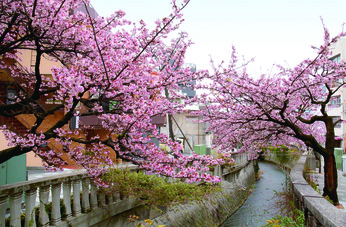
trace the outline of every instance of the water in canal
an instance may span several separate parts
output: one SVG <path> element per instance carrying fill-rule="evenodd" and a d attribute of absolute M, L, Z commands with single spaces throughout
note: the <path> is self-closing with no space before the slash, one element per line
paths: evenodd
<path fill-rule="evenodd" d="M 279 209 L 276 205 L 279 198 L 275 195 L 275 191 L 280 192 L 285 188 L 286 180 L 286 176 L 284 172 L 283 172 L 274 165 L 270 163 L 264 162 L 259 162 L 260 171 L 263 171 L 262 178 L 255 183 L 254 191 L 248 198 L 242 207 L 227 220 L 221 227 L 241 227 L 248 226 L 259 227 L 267 224 L 266 220 L 267 221 L 277 214 L 279 214 Z"/>

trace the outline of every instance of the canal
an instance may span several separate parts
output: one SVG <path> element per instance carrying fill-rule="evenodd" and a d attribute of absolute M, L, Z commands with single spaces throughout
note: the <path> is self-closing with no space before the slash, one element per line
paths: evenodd
<path fill-rule="evenodd" d="M 248 198 L 242 207 L 227 220 L 223 223 L 222 227 L 238 227 L 250 226 L 257 227 L 262 226 L 267 224 L 267 220 L 271 219 L 274 215 L 280 214 L 280 210 L 277 205 L 278 200 L 280 199 L 275 192 L 280 192 L 284 191 L 286 183 L 286 177 L 285 173 L 278 168 L 273 164 L 266 162 L 259 162 L 260 171 L 264 171 L 263 172 L 261 179 L 255 183 L 254 189 L 252 193 Z"/>

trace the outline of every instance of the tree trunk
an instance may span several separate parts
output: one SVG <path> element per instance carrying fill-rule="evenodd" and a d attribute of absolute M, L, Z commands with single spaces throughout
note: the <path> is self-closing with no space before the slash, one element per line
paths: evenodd
<path fill-rule="evenodd" d="M 175 141 L 174 133 L 173 129 L 172 116 L 169 114 L 167 114 L 168 120 L 167 118 L 168 122 L 168 127 L 169 133 L 168 131 L 169 138 L 173 141 Z M 169 93 L 167 88 L 165 88 L 165 97 L 168 98 L 169 98 Z"/>
<path fill-rule="evenodd" d="M 169 128 L 168 126 L 169 130 L 169 138 L 173 141 L 175 141 L 175 138 L 173 128 L 172 117 L 169 113 L 168 115 L 168 122 Z"/>
<path fill-rule="evenodd" d="M 322 156 L 324 157 L 324 182 L 323 197 L 327 196 L 333 201 L 334 205 L 339 205 L 339 202 L 337 192 L 338 183 L 337 172 L 336 164 L 335 159 L 334 152 Z"/>

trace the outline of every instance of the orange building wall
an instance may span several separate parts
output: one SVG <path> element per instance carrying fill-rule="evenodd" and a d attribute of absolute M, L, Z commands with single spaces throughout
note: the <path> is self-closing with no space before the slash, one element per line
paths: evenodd
<path fill-rule="evenodd" d="M 45 131 L 48 129 L 62 118 L 64 114 L 63 112 L 56 112 L 55 114 L 47 117 L 38 129 L 38 131 Z M 40 73 L 47 75 L 51 74 L 51 68 L 54 66 L 61 67 L 60 63 L 53 61 L 46 56 L 43 56 L 41 60 Z M 28 68 L 32 67 L 33 60 L 35 56 L 35 52 L 30 50 L 21 50 L 22 53 L 18 53 L 19 57 L 23 60 L 19 63 Z M 27 114 L 23 114 L 16 118 L 24 125 L 24 126 L 28 128 L 35 123 L 36 119 L 34 115 Z M 42 166 L 42 161 L 39 157 L 35 157 L 35 155 L 32 151 L 27 154 L 27 166 Z M 47 146 L 53 150 L 57 149 L 59 150 L 63 150 L 63 146 L 60 144 L 58 144 L 53 138 Z M 100 135 L 101 138 L 108 136 L 108 132 L 101 129 L 93 129 L 94 133 Z M 66 162 L 67 160 L 68 165 L 77 165 L 73 160 L 71 160 L 67 154 L 63 154 L 62 157 Z M 109 147 L 110 155 L 111 159 L 115 162 L 116 156 L 115 152 Z M 81 144 L 72 143 L 72 147 L 79 145 Z M 81 131 L 78 137 L 83 137 L 83 133 Z M 66 125 L 63 127 L 66 128 L 70 126 Z M 82 107 L 81 112 L 85 111 Z M 3 144 L 3 142 L 0 143 Z"/>

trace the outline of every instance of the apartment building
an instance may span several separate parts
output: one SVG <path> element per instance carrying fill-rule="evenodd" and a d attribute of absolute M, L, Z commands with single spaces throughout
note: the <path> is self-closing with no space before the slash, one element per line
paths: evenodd
<path fill-rule="evenodd" d="M 340 119 L 346 120 L 346 86 L 337 91 L 328 105 L 328 112 L 329 116 L 333 116 L 333 119 L 336 121 Z M 346 37 L 342 37 L 338 42 L 331 44 L 332 55 L 331 60 L 338 62 L 342 61 L 346 61 Z M 336 147 L 342 148 L 344 154 L 346 151 L 346 123 L 342 122 L 343 123 L 338 123 L 335 127 L 335 135 Z M 336 86 L 338 83 L 336 81 Z"/>

